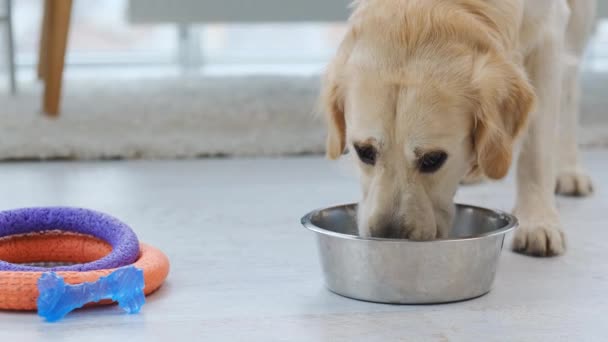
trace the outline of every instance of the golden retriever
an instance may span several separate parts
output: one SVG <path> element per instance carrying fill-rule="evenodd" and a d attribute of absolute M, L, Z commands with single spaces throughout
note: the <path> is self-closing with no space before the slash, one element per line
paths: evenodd
<path fill-rule="evenodd" d="M 583 196 L 592 193 L 591 181 L 582 168 L 577 149 L 578 85 L 580 59 L 592 29 L 595 6 L 594 0 L 360 0 L 355 3 L 348 30 L 326 72 L 322 94 L 328 125 L 327 152 L 331 159 L 339 158 L 347 148 L 355 155 L 360 169 L 363 194 L 358 213 L 359 230 L 363 236 L 406 238 L 416 240 L 427 240 L 447 236 L 454 213 L 453 199 L 460 182 L 467 177 L 484 177 L 499 179 L 506 176 L 521 142 L 517 175 L 517 198 L 515 213 L 521 221 L 512 245 L 516 251 L 539 256 L 559 255 L 565 251 L 565 241 L 555 204 L 554 193 Z"/>

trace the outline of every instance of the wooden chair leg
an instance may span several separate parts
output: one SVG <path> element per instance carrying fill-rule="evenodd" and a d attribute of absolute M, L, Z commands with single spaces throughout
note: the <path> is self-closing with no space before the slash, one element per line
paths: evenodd
<path fill-rule="evenodd" d="M 49 25 L 52 29 L 49 32 L 46 58 L 48 62 L 44 71 L 45 86 L 43 107 L 45 112 L 51 116 L 57 116 L 59 113 L 59 107 L 61 95 L 62 81 L 69 30 L 72 4 L 72 0 L 52 0 L 48 2 L 49 6 Z"/>
<path fill-rule="evenodd" d="M 42 23 L 40 35 L 39 52 L 38 67 L 37 72 L 39 80 L 44 80 L 48 62 L 47 58 L 48 54 L 48 45 L 49 33 L 51 30 L 49 17 L 50 5 L 50 0 L 44 0 L 43 22 Z"/>

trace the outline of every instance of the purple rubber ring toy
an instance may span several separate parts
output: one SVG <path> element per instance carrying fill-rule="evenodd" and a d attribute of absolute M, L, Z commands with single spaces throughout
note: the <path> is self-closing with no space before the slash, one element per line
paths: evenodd
<path fill-rule="evenodd" d="M 0 260 L 0 271 L 37 272 L 60 271 L 74 271 L 78 272 L 117 268 L 129 265 L 137 261 L 139 254 L 139 242 L 136 235 L 129 226 L 115 218 L 106 214 L 87 209 L 64 207 L 43 207 L 39 208 L 27 208 L 4 211 L 0 211 L 0 238 L 16 235 L 58 230 L 89 235 L 107 242 L 112 246 L 112 251 L 107 256 L 92 262 L 67 266 L 61 266 L 48 268 L 14 264 Z"/>

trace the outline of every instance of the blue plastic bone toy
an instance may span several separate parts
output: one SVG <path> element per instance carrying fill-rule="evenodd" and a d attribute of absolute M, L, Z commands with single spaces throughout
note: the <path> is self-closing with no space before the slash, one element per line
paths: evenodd
<path fill-rule="evenodd" d="M 107 299 L 117 302 L 129 314 L 138 313 L 145 302 L 144 290 L 144 280 L 143 271 L 132 266 L 127 266 L 119 269 L 93 283 L 84 283 L 76 285 L 70 285 L 65 283 L 62 277 L 53 272 L 44 273 L 38 280 L 38 287 L 40 294 L 37 301 L 38 314 L 51 322 L 59 320 L 73 310 L 82 307 L 87 304 Z"/>

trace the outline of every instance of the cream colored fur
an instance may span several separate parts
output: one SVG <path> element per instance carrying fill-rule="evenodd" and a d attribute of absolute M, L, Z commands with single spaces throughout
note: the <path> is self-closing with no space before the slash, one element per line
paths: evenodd
<path fill-rule="evenodd" d="M 356 2 L 349 29 L 326 74 L 323 95 L 329 129 L 327 148 L 328 156 L 336 160 L 347 149 L 373 151 L 373 163 L 359 161 L 363 194 L 358 215 L 361 234 L 369 236 L 394 236 L 421 240 L 447 236 L 453 215 L 453 198 L 459 184 L 465 177 L 500 179 L 508 173 L 516 151 L 520 150 L 517 174 L 518 192 L 515 211 L 521 222 L 516 233 L 513 248 L 527 254 L 545 256 L 562 254 L 566 248 L 554 198 L 554 192 L 567 195 L 589 195 L 592 190 L 591 183 L 580 163 L 576 141 L 578 110 L 578 81 L 580 60 L 593 23 L 595 1 L 590 0 L 363 0 Z M 422 172 L 421 160 L 438 153 L 446 153 L 448 157 L 444 165 L 435 172 Z"/>

